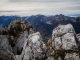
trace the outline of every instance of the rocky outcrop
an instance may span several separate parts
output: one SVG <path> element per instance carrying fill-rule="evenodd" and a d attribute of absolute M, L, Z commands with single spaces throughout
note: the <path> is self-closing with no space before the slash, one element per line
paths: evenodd
<path fill-rule="evenodd" d="M 8 27 L 7 29 L 6 27 L 6 32 L 4 28 L 4 32 L 8 33 L 6 34 L 1 33 L 0 37 L 0 41 L 1 45 L 0 43 L 0 48 L 4 50 L 0 50 L 1 54 L 0 55 L 0 59 L 5 60 L 9 59 L 10 60 L 45 60 L 47 57 L 47 53 L 46 55 L 47 49 L 47 48 L 43 41 L 43 40 L 39 32 L 34 33 L 36 32 L 35 31 L 32 26 L 32 25 L 27 22 L 25 22 L 22 18 L 15 20 L 10 23 Z M 3 57 L 1 56 L 4 55 Z"/>
<path fill-rule="evenodd" d="M 71 50 L 77 50 L 78 46 L 77 47 L 76 35 L 74 29 L 71 24 L 67 24 L 69 25 L 61 25 L 54 29 L 52 35 L 53 44 L 52 42 L 53 49 L 54 48 L 57 50 L 58 49 Z"/>
<path fill-rule="evenodd" d="M 28 37 L 28 39 L 25 43 L 24 47 L 23 48 L 22 54 L 20 56 L 16 56 L 18 60 L 45 60 L 46 58 L 46 54 L 47 48 L 45 44 L 43 43 L 42 38 L 39 32 L 35 32 L 37 33 L 30 34 Z"/>
<path fill-rule="evenodd" d="M 67 33 L 75 33 L 75 31 L 71 24 L 67 24 L 69 25 L 60 25 L 53 30 L 52 35 L 52 40 L 55 38 L 60 37 Z"/>
<path fill-rule="evenodd" d="M 21 18 L 16 20 L 15 20 L 10 23 L 8 27 L 9 28 L 3 28 L 5 29 L 1 32 L 3 33 L 0 33 L 0 60 L 80 60 L 80 51 L 79 53 L 80 49 L 80 37 L 79 33 L 77 36 L 74 29 L 72 25 L 70 24 L 64 25 L 60 25 L 53 30 L 52 35 L 52 39 L 48 40 L 48 42 L 46 44 L 44 43 L 42 38 L 39 32 L 35 32 L 35 31 L 31 24 L 25 21 Z"/>
<path fill-rule="evenodd" d="M 63 59 L 68 60 L 70 60 L 68 59 L 73 60 L 79 60 L 80 59 L 79 56 L 79 49 L 78 44 L 79 36 L 78 36 L 76 37 L 76 34 L 74 29 L 72 25 L 70 24 L 66 24 L 68 25 L 60 25 L 53 30 L 52 36 L 52 40 L 48 41 L 47 45 L 48 45 L 49 50 L 50 48 L 50 56 L 48 56 L 52 58 L 53 56 L 53 60 L 58 59 L 56 60 L 65 60 Z M 53 54 L 51 54 L 52 52 Z M 78 37 L 78 40 L 77 38 Z M 55 53 L 53 53 L 53 52 L 54 52 Z M 61 58 L 62 59 L 60 59 L 60 58 Z"/>
<path fill-rule="evenodd" d="M 31 24 L 27 22 L 21 18 L 18 19 L 13 21 L 9 24 L 8 28 L 4 28 L 4 29 L 0 35 L 0 49 L 2 49 L 6 51 L 8 50 L 10 53 L 13 53 L 13 55 L 17 55 L 15 54 L 20 55 L 23 49 L 24 45 L 28 38 L 28 34 L 29 35 L 35 32 L 35 31 Z M 4 52 L 3 50 L 3 52 L 7 54 L 7 52 Z M 4 60 L 3 57 L 2 59 Z M 2 52 L 1 50 L 0 52 Z"/>
<path fill-rule="evenodd" d="M 17 49 L 18 52 L 17 52 L 19 55 L 22 50 L 24 46 L 24 43 L 27 41 L 28 37 L 28 32 L 26 31 L 24 31 L 24 33 L 20 35 L 20 36 L 17 40 L 17 41 L 16 45 Z"/>

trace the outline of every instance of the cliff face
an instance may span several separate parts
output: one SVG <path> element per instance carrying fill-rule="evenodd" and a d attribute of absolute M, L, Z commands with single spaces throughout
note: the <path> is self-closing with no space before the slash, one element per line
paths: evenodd
<path fill-rule="evenodd" d="M 1 30 L 0 37 L 0 60 L 80 60 L 79 55 L 80 57 L 80 43 L 79 45 L 80 41 L 80 34 L 78 34 L 76 35 L 75 31 L 72 25 L 70 24 L 64 25 L 60 25 L 53 30 L 52 35 L 52 39 L 48 40 L 48 42 L 46 43 L 44 43 L 42 38 L 39 32 L 35 32 L 35 31 L 31 24 L 27 22 L 26 22 L 21 18 L 18 19 L 13 21 L 8 25 L 8 28 L 4 28 Z"/>

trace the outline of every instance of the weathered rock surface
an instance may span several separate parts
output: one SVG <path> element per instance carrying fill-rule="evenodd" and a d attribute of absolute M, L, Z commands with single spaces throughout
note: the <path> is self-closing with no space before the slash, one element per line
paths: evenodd
<path fill-rule="evenodd" d="M 5 28 L 2 32 L 0 36 L 0 48 L 7 51 L 7 50 L 11 52 L 9 53 L 13 53 L 13 55 L 15 54 L 19 54 L 17 55 L 21 54 L 21 53 L 23 49 L 24 45 L 28 38 L 28 34 L 29 35 L 35 32 L 35 31 L 30 23 L 27 22 L 21 18 L 18 19 L 13 21 L 9 24 L 8 28 Z M 1 52 L 1 51 L 0 50 L 0 52 Z M 6 52 L 6 54 L 7 54 L 7 53 Z"/>
<path fill-rule="evenodd" d="M 49 57 L 45 60 L 54 60 L 54 58 L 50 57 Z"/>
<path fill-rule="evenodd" d="M 39 32 L 31 34 L 30 34 L 27 41 L 26 41 L 24 46 L 23 49 L 22 54 L 19 56 L 23 57 L 21 58 L 18 56 L 16 56 L 18 60 L 44 60 L 46 59 L 46 54 L 47 48 L 45 44 L 43 43 L 42 38 Z M 23 58 L 24 59 L 22 59 L 22 58 Z"/>
<path fill-rule="evenodd" d="M 78 55 L 79 51 L 79 45 L 78 47 L 79 40 L 79 36 L 78 34 L 76 38 L 76 34 L 75 31 L 71 24 L 66 24 L 68 25 L 61 25 L 54 29 L 52 35 L 52 40 L 48 41 L 48 43 L 47 43 L 50 53 L 50 54 L 48 58 L 48 59 L 52 59 L 53 57 L 53 60 L 57 60 L 55 59 L 60 60 L 79 60 L 80 58 L 79 57 L 79 53 Z M 52 52 L 53 54 L 51 54 Z M 77 40 L 77 38 L 78 38 L 78 39 Z M 55 53 L 53 53 L 53 52 L 54 52 Z"/>
<path fill-rule="evenodd" d="M 76 38 L 75 31 L 71 24 L 67 24 L 69 25 L 61 25 L 54 29 L 52 35 L 52 41 L 53 39 L 52 45 L 55 49 L 59 49 L 70 50 L 76 50 L 78 47 L 76 42 Z"/>
<path fill-rule="evenodd" d="M 32 25 L 24 20 L 23 18 L 18 18 L 17 20 L 11 21 L 11 22 L 8 26 L 8 30 L 10 30 L 10 28 L 15 28 L 20 27 L 27 30 L 26 28 L 33 26 Z"/>
<path fill-rule="evenodd" d="M 74 33 L 68 33 L 63 36 L 62 37 L 62 45 L 63 43 L 62 47 L 63 49 L 68 50 L 77 50 L 78 48 L 76 41 L 76 37 L 75 39 L 76 35 L 75 37 Z"/>
<path fill-rule="evenodd" d="M 72 25 L 70 24 L 66 24 L 68 25 L 60 25 L 53 30 L 52 35 L 52 40 L 55 38 L 60 37 L 67 33 L 75 33 L 75 31 Z"/>
<path fill-rule="evenodd" d="M 14 56 L 15 55 L 8 50 L 5 50 L 0 48 L 0 60 L 15 60 Z"/>
<path fill-rule="evenodd" d="M 28 35 L 28 32 L 26 31 L 24 31 L 23 34 L 21 34 L 19 38 L 18 37 L 16 45 L 18 53 L 21 52 L 24 46 L 24 43 L 27 41 L 28 37 L 27 39 Z"/>
<path fill-rule="evenodd" d="M 0 48 L 6 50 L 10 50 L 8 51 L 12 52 L 12 49 L 10 44 L 8 40 L 9 36 L 5 35 L 0 35 Z"/>
<path fill-rule="evenodd" d="M 79 55 L 78 53 L 67 53 L 64 59 L 67 60 L 80 60 Z"/>
<path fill-rule="evenodd" d="M 78 43 L 80 44 L 80 34 L 77 34 Z"/>

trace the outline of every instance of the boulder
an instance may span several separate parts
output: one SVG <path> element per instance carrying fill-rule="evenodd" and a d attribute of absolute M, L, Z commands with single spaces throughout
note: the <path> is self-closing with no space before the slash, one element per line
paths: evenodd
<path fill-rule="evenodd" d="M 67 50 L 78 50 L 77 41 L 75 31 L 71 24 L 66 24 L 68 25 L 61 25 L 54 29 L 52 35 L 52 47 L 56 50 L 62 49 Z"/>
<path fill-rule="evenodd" d="M 72 57 L 73 59 L 72 60 L 75 59 L 75 60 L 79 60 L 79 55 L 80 53 L 79 53 L 79 47 L 78 47 L 78 43 L 79 43 L 79 35 L 76 37 L 76 34 L 75 31 L 73 27 L 71 24 L 67 24 L 67 25 L 60 25 L 53 30 L 53 32 L 52 32 L 52 39 L 51 42 L 48 42 L 48 45 L 49 45 L 49 51 L 51 51 L 49 52 L 50 55 L 48 56 L 53 57 L 54 59 L 57 59 L 57 60 L 65 60 L 66 59 L 66 60 L 69 60 L 69 58 L 71 58 Z M 79 53 L 77 57 L 76 53 Z M 52 59 L 52 58 L 48 58 L 48 59 Z M 51 54 L 52 52 L 53 54 Z M 50 44 L 50 43 L 52 43 Z M 54 53 L 53 52 L 54 51 Z M 68 56 L 68 55 L 70 55 Z M 78 39 L 77 38 L 78 38 Z M 69 53 L 69 54 L 68 53 Z M 72 56 L 71 55 L 72 55 Z M 70 56 L 71 56 L 71 57 Z M 70 59 L 71 60 L 71 59 Z"/>

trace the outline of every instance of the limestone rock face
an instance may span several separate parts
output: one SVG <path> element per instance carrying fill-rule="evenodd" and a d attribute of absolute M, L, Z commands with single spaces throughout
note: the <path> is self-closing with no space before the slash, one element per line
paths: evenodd
<path fill-rule="evenodd" d="M 78 44 L 79 54 L 80 56 L 80 34 L 78 34 L 76 35 L 78 40 Z"/>
<path fill-rule="evenodd" d="M 61 37 L 57 37 L 56 39 L 55 37 L 55 42 L 52 42 L 52 46 L 56 48 L 54 49 L 60 49 L 62 45 L 62 42 Z"/>
<path fill-rule="evenodd" d="M 79 55 L 78 53 L 67 53 L 65 57 L 65 60 L 80 60 Z"/>
<path fill-rule="evenodd" d="M 27 22 L 21 18 L 18 19 L 13 21 L 8 25 L 8 28 L 6 28 L 3 30 L 2 31 L 0 34 L 0 49 L 6 50 L 2 52 L 6 53 L 5 52 L 6 51 L 8 50 L 10 53 L 13 53 L 13 55 L 20 55 L 22 53 L 23 49 L 24 46 L 26 41 L 28 40 L 28 36 L 33 33 L 35 32 L 35 31 L 31 24 Z M 0 58 L 4 60 L 5 57 Z M 15 59 L 15 60 L 18 58 L 14 57 Z M 7 54 L 6 52 L 7 55 L 5 56 L 8 56 L 8 52 Z M 0 56 L 2 56 L 1 54 Z"/>
<path fill-rule="evenodd" d="M 62 45 L 63 43 L 62 47 L 63 49 L 68 50 L 77 50 L 78 49 L 78 45 L 77 45 L 74 33 L 68 33 L 63 36 L 62 37 Z"/>
<path fill-rule="evenodd" d="M 80 34 L 77 34 L 78 43 L 80 44 Z"/>
<path fill-rule="evenodd" d="M 43 43 L 42 38 L 39 32 L 35 32 L 37 33 L 30 34 L 28 38 L 27 42 L 25 42 L 25 44 L 23 48 L 22 54 L 19 56 L 23 57 L 21 58 L 20 59 L 18 55 L 17 58 L 19 60 L 44 60 L 46 59 L 46 54 L 47 48 L 45 44 Z M 22 58 L 23 58 L 24 59 L 22 59 Z"/>
<path fill-rule="evenodd" d="M 79 48 L 80 48 L 80 46 L 79 46 L 79 37 L 80 37 L 79 34 L 76 36 L 76 34 L 75 31 L 73 27 L 71 24 L 67 24 L 67 25 L 60 25 L 54 29 L 52 34 L 52 40 L 49 40 L 47 44 L 49 50 L 49 55 L 47 59 L 49 60 L 49 59 L 52 59 L 52 60 L 80 60 L 79 56 L 80 56 L 80 53 L 79 53 L 80 50 Z M 53 52 L 54 52 L 54 53 Z M 53 53 L 53 54 L 52 54 Z"/>
<path fill-rule="evenodd" d="M 52 35 L 52 41 L 53 39 L 52 46 L 57 50 L 58 49 L 71 50 L 76 50 L 78 47 L 76 41 L 75 31 L 71 24 L 67 24 L 69 25 L 61 25 L 54 29 Z"/>
<path fill-rule="evenodd" d="M 0 60 L 15 60 L 14 56 L 15 55 L 8 50 L 5 50 L 0 48 Z"/>
<path fill-rule="evenodd" d="M 18 52 L 21 52 L 24 46 L 24 43 L 27 41 L 28 37 L 28 32 L 26 31 L 24 31 L 24 33 L 20 35 L 20 36 L 17 40 L 16 47 Z"/>
<path fill-rule="evenodd" d="M 60 37 L 67 33 L 75 33 L 75 31 L 71 24 L 66 24 L 68 25 L 60 25 L 53 30 L 52 36 L 52 40 L 55 38 Z"/>
<path fill-rule="evenodd" d="M 9 50 L 11 53 L 12 51 L 12 49 L 10 44 L 8 40 L 9 36 L 5 35 L 0 35 L 0 49 Z"/>

